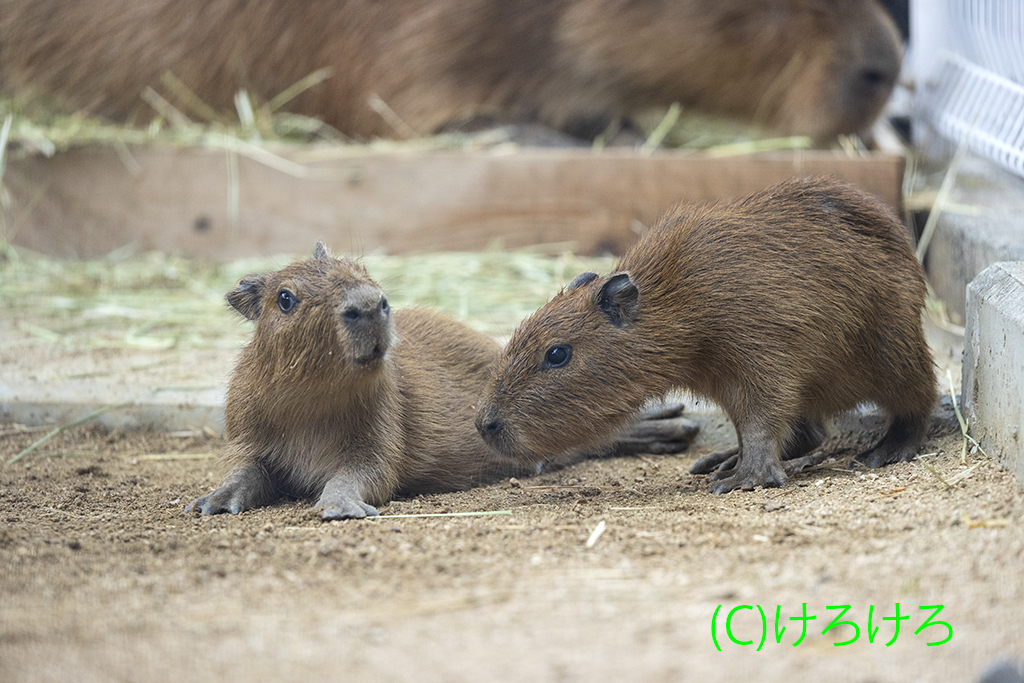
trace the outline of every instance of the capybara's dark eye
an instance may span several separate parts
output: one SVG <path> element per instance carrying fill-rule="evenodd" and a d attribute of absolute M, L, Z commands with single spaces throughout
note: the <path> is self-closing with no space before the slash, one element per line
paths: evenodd
<path fill-rule="evenodd" d="M 572 347 L 564 344 L 560 344 L 550 347 L 547 351 L 544 358 L 544 368 L 559 368 L 564 366 L 568 363 L 572 356 Z"/>
<path fill-rule="evenodd" d="M 278 292 L 277 299 L 278 306 L 283 313 L 288 313 L 293 309 L 297 302 L 297 300 L 292 292 L 286 289 L 283 289 Z"/>
<path fill-rule="evenodd" d="M 386 298 L 381 300 L 380 309 L 382 313 L 387 313 L 389 310 L 389 304 Z"/>

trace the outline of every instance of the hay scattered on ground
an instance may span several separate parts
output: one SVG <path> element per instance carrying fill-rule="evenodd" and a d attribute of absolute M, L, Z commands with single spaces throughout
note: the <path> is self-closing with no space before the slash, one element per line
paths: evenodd
<path fill-rule="evenodd" d="M 286 112 L 287 101 L 323 77 L 318 71 L 267 103 L 254 103 L 244 90 L 236 94 L 234 116 L 212 110 L 190 92 L 170 74 L 165 77 L 164 90 L 181 104 L 180 108 L 152 88 L 142 95 L 157 115 L 147 124 L 117 124 L 82 113 L 65 113 L 44 99 L 0 98 L 0 120 L 12 117 L 8 155 L 14 158 L 38 154 L 49 156 L 75 146 L 108 145 L 226 146 L 225 139 L 254 144 L 297 144 L 331 148 L 346 147 L 365 150 L 416 149 L 450 149 L 490 147 L 508 142 L 500 131 L 445 134 L 413 139 L 354 141 L 316 118 Z M 817 142 L 802 136 L 780 138 L 747 123 L 702 114 L 676 105 L 636 113 L 632 121 L 652 146 L 708 152 L 721 155 L 742 154 L 785 149 L 850 149 L 849 139 Z M 603 147 L 603 139 L 594 146 Z"/>
<path fill-rule="evenodd" d="M 252 326 L 230 310 L 223 296 L 244 274 L 274 270 L 293 260 L 291 256 L 243 260 L 220 264 L 153 252 L 139 255 L 115 254 L 99 260 L 60 260 L 0 244 L 0 323 L 28 333 L 24 344 L 46 342 L 81 348 L 234 348 L 246 341 Z M 476 330 L 502 340 L 522 318 L 531 313 L 581 271 L 608 272 L 615 259 L 578 257 L 565 250 L 561 256 L 551 257 L 537 250 L 493 250 L 477 253 L 440 253 L 400 256 L 369 255 L 359 259 L 382 286 L 395 308 L 429 306 L 444 310 Z"/>

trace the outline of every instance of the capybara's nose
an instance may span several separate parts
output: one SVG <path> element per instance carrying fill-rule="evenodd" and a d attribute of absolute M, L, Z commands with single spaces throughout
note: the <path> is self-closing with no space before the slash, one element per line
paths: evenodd
<path fill-rule="evenodd" d="M 887 98 L 898 77 L 899 69 L 899 60 L 888 63 L 879 63 L 868 65 L 860 70 L 855 87 L 860 90 L 863 96 L 869 98 L 882 96 Z"/>
<path fill-rule="evenodd" d="M 899 76 L 902 59 L 902 51 L 899 37 L 890 21 L 882 21 L 874 31 L 869 32 L 862 37 L 857 50 L 860 56 L 851 64 L 854 68 L 850 75 L 853 79 L 851 86 L 855 92 L 855 96 L 870 98 L 879 97 L 887 99 Z"/>
<path fill-rule="evenodd" d="M 349 324 L 355 324 L 389 317 L 390 309 L 387 299 L 381 294 L 375 293 L 364 297 L 356 297 L 346 303 L 341 313 L 342 319 Z"/>
<path fill-rule="evenodd" d="M 504 428 L 504 423 L 501 418 L 496 407 L 491 406 L 481 410 L 476 419 L 476 427 L 482 438 L 488 442 L 492 442 L 499 438 Z"/>
<path fill-rule="evenodd" d="M 351 291 L 337 307 L 344 337 L 349 340 L 351 357 L 360 365 L 374 365 L 384 358 L 393 342 L 393 327 L 388 301 L 378 287 L 366 286 Z"/>

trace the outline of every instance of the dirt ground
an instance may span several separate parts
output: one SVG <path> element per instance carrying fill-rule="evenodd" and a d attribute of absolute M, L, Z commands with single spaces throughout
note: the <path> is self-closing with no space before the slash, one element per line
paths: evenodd
<path fill-rule="evenodd" d="M 220 483 L 214 455 L 223 442 L 202 433 L 172 435 L 81 427 L 67 431 L 13 465 L 0 466 L 0 681 L 253 681 L 345 679 L 440 681 L 734 681 L 739 680 L 974 681 L 991 662 L 1024 655 L 1024 491 L 1004 468 L 976 453 L 962 466 L 957 435 L 930 441 L 925 459 L 876 471 L 849 470 L 834 460 L 793 478 L 787 488 L 711 496 L 703 479 L 686 473 L 694 458 L 709 451 L 699 440 L 683 455 L 597 459 L 516 482 L 505 481 L 468 491 L 395 500 L 374 520 L 322 523 L 307 501 L 288 500 L 237 516 L 200 517 L 183 515 L 183 506 Z M 0 426 L 0 456 L 5 462 L 41 435 L 9 424 Z M 850 605 L 842 624 L 822 635 L 839 605 Z M 950 487 L 941 482 L 971 467 L 971 475 Z M 931 625 L 919 631 L 934 604 L 944 606 Z M 810 617 L 806 635 L 799 641 L 803 605 Z M 776 606 L 780 609 L 781 644 L 774 638 Z M 767 638 L 758 652 L 763 627 L 758 607 L 767 617 Z"/>
<path fill-rule="evenodd" d="M 397 681 L 798 681 L 827 679 L 862 682 L 975 681 L 991 663 L 1024 655 L 1024 490 L 1004 468 L 976 453 L 960 458 L 960 439 L 952 435 L 928 441 L 921 460 L 876 471 L 848 470 L 843 461 L 852 453 L 832 443 L 835 460 L 792 478 L 787 488 L 711 496 L 703 479 L 686 473 L 693 460 L 714 450 L 709 429 L 683 455 L 595 459 L 513 483 L 507 479 L 475 490 L 395 500 L 376 519 L 323 523 L 306 500 L 288 500 L 237 516 L 198 517 L 183 514 L 184 506 L 221 483 L 216 454 L 224 443 L 211 429 L 167 433 L 82 426 L 67 430 L 13 464 L 4 464 L 52 427 L 28 428 L 0 420 L 0 681 L 256 681 L 346 679 Z M 0 386 L 46 388 L 65 401 L 76 395 L 102 403 L 120 403 L 117 390 L 148 387 L 205 390 L 220 384 L 246 331 L 225 311 L 222 296 L 238 274 L 229 269 L 210 285 L 187 263 L 151 255 L 132 270 L 106 262 L 83 264 L 37 261 L 7 272 L 0 308 Z M 583 264 L 539 266 L 524 256 L 496 254 L 477 265 L 485 273 L 517 266 L 523 283 L 514 293 L 488 296 L 487 277 L 452 285 L 451 276 L 467 269 L 439 261 L 435 287 L 423 262 L 375 263 L 371 272 L 387 274 L 388 292 L 451 292 L 450 311 L 474 301 L 482 329 L 509 328 L 523 313 L 503 305 L 536 306 Z M 942 378 L 949 367 L 958 381 L 962 339 L 932 334 L 932 349 Z"/>

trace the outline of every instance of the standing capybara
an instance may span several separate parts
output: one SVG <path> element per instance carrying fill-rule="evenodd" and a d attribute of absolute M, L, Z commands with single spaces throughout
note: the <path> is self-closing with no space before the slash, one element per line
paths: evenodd
<path fill-rule="evenodd" d="M 735 203 L 678 207 L 666 215 L 625 254 L 611 275 L 582 274 L 516 330 L 487 388 L 476 422 L 481 435 L 498 451 L 530 461 L 564 449 L 582 446 L 612 430 L 648 398 L 680 386 L 712 399 L 723 407 L 737 430 L 740 456 L 726 460 L 715 474 L 714 492 L 786 484 L 782 460 L 798 458 L 822 442 L 822 419 L 871 401 L 892 415 L 888 430 L 877 445 L 857 457 L 870 468 L 911 459 L 924 435 L 936 395 L 933 364 L 921 327 L 926 284 L 905 230 L 885 205 L 846 183 L 826 178 L 787 181 Z"/>
<path fill-rule="evenodd" d="M 899 70 L 902 49 L 893 23 L 876 0 L 405 0 L 211 0 L 203 3 L 171 0 L 0 0 L 0 89 L 7 94 L 31 92 L 52 96 L 59 102 L 117 119 L 154 113 L 139 95 L 150 86 L 189 110 L 181 94 L 161 88 L 161 80 L 169 71 L 203 102 L 219 111 L 234 111 L 234 94 L 243 87 L 264 103 L 319 69 L 330 68 L 331 76 L 288 102 L 288 110 L 318 117 L 347 135 L 393 137 L 409 129 L 423 135 L 477 117 L 516 122 L 535 122 L 585 137 L 598 133 L 611 121 L 642 108 L 673 103 L 754 122 L 781 133 L 824 137 L 866 129 L 887 100 Z"/>
<path fill-rule="evenodd" d="M 419 493 L 469 488 L 499 474 L 522 473 L 487 446 L 473 427 L 478 399 L 501 353 L 497 343 L 436 311 L 413 309 L 392 313 L 383 292 L 360 264 L 331 257 L 320 243 L 313 257 L 272 273 L 247 276 L 226 296 L 230 305 L 257 324 L 252 341 L 242 352 L 230 380 L 226 409 L 228 443 L 221 457 L 229 472 L 220 488 L 192 503 L 186 511 L 238 513 L 270 502 L 282 495 L 316 496 L 324 518 L 352 518 L 378 514 L 374 506 L 387 502 L 396 492 Z M 696 428 L 686 420 L 650 416 L 613 444 L 611 438 L 602 444 L 602 454 L 624 451 L 672 452 L 684 449 Z"/>

